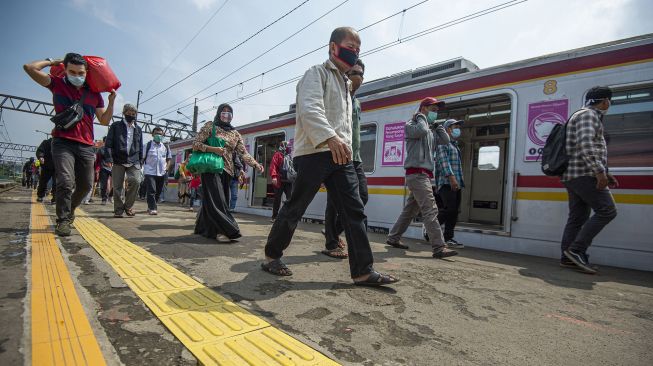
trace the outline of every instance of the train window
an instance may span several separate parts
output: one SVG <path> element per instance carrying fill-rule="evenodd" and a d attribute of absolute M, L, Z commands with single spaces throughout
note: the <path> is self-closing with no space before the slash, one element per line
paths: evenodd
<path fill-rule="evenodd" d="M 363 166 L 365 173 L 372 173 L 375 168 L 375 160 L 376 144 L 377 128 L 376 124 L 363 124 L 360 128 L 360 152 L 361 158 L 363 162 Z"/>
<path fill-rule="evenodd" d="M 478 156 L 478 170 L 495 170 L 499 169 L 500 159 L 500 146 L 484 146 L 479 148 Z"/>
<path fill-rule="evenodd" d="M 610 167 L 653 167 L 653 118 L 653 84 L 624 88 L 615 88 L 613 92 L 612 104 L 607 114 L 604 118 L 605 135 L 608 146 L 608 163 Z"/>

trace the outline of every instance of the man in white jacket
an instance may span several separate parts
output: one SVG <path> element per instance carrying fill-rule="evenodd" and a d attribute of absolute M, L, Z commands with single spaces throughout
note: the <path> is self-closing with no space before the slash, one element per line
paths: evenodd
<path fill-rule="evenodd" d="M 264 270 L 276 275 L 288 276 L 293 274 L 280 259 L 290 243 L 297 225 L 322 184 L 325 184 L 330 194 L 334 194 L 338 212 L 343 219 L 348 251 L 351 277 L 356 285 L 376 286 L 397 283 L 397 278 L 376 272 L 373 268 L 373 257 L 365 227 L 364 207 L 358 192 L 358 180 L 352 161 L 352 116 L 351 83 L 345 74 L 357 61 L 361 43 L 358 33 L 351 27 L 340 27 L 332 32 L 329 44 L 329 58 L 325 63 L 311 67 L 298 83 L 297 87 L 294 165 L 297 175 L 291 197 L 280 211 L 269 234 L 265 249 L 266 261 L 261 265 Z"/>

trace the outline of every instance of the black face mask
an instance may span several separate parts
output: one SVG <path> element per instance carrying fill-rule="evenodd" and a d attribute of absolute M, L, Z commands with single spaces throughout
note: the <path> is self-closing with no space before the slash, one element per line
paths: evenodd
<path fill-rule="evenodd" d="M 339 45 L 338 46 L 338 55 L 336 55 L 336 59 L 337 58 L 346 64 L 350 67 L 351 67 L 356 64 L 356 62 L 358 59 L 358 54 L 355 50 Z"/>
<path fill-rule="evenodd" d="M 135 116 L 125 115 L 124 118 L 128 123 L 131 123 L 136 120 L 136 117 Z"/>

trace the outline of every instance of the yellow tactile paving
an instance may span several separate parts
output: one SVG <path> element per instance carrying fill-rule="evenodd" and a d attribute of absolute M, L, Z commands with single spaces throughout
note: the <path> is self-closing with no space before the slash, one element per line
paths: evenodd
<path fill-rule="evenodd" d="M 160 320 L 196 357 L 201 365 L 339 365 L 327 357 L 284 333 L 274 328 L 268 323 L 245 310 L 143 249 L 126 240 L 98 221 L 80 212 L 75 222 L 75 227 L 90 245 L 98 251 Z"/>
<path fill-rule="evenodd" d="M 74 287 L 70 274 L 66 266 L 56 241 L 43 205 L 36 202 L 34 195 L 32 199 L 31 226 L 31 320 L 32 365 L 105 365 L 105 361 Z"/>

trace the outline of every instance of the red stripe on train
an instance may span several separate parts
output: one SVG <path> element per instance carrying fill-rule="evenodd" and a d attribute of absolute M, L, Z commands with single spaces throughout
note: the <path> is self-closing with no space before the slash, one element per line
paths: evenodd
<path fill-rule="evenodd" d="M 517 186 L 521 188 L 564 188 L 558 177 L 538 176 L 519 176 L 517 183 Z M 649 190 L 653 190 L 653 176 L 647 175 L 618 175 L 616 177 L 619 182 L 619 189 Z"/>

